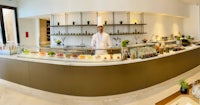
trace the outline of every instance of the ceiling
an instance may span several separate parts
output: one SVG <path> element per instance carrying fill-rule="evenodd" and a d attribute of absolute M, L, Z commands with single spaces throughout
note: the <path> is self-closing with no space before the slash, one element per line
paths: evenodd
<path fill-rule="evenodd" d="M 178 0 L 187 4 L 200 4 L 200 0 Z M 10 1 L 15 1 L 19 2 L 21 0 L 7 0 Z"/>
<path fill-rule="evenodd" d="M 200 0 L 179 0 L 181 1 L 188 4 L 200 4 Z"/>
<path fill-rule="evenodd" d="M 199 5 L 200 4 L 200 0 L 178 0 L 178 1 L 191 5 Z M 12 2 L 14 1 L 15 2 L 20 2 L 22 0 L 7 0 Z"/>

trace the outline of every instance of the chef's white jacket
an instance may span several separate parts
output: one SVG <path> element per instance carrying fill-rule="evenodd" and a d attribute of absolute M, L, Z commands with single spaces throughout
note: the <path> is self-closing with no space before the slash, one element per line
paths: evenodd
<path fill-rule="evenodd" d="M 104 49 L 111 48 L 112 47 L 112 43 L 109 35 L 106 33 L 105 32 L 101 33 L 97 32 L 99 33 L 94 34 L 92 37 L 91 43 L 91 47 L 96 48 L 94 49 Z M 96 50 L 95 53 L 96 54 L 100 54 L 98 55 L 103 54 L 107 54 L 107 50 Z"/>

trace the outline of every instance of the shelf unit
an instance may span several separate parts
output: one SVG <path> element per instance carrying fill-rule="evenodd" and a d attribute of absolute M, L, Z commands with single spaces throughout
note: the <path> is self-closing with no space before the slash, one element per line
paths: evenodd
<path fill-rule="evenodd" d="M 47 36 L 47 41 L 50 41 L 50 21 L 46 21 L 47 33 L 46 32 Z"/>
<path fill-rule="evenodd" d="M 90 36 L 94 34 L 95 33 L 89 34 L 82 33 L 80 34 L 70 33 L 72 34 L 51 34 L 51 36 L 68 36 L 72 35 L 77 36 L 87 36 L 85 35 Z M 116 33 L 109 33 L 109 35 L 133 35 L 144 34 L 148 34 L 144 32 L 144 33 L 139 32 L 137 33 L 133 33 L 135 32 L 131 33 L 118 33 L 120 34 Z"/>
<path fill-rule="evenodd" d="M 62 15 L 65 16 L 60 18 L 61 19 L 65 19 L 64 22 L 63 21 L 61 25 L 58 21 L 57 25 L 52 18 L 53 22 L 50 27 L 51 27 L 53 31 L 51 31 L 51 35 L 54 36 L 58 36 L 63 35 L 61 36 L 72 35 L 92 35 L 97 32 L 96 31 L 97 21 L 93 22 L 95 21 L 90 22 L 90 24 L 86 24 L 86 22 L 86 20 L 83 20 L 83 15 L 86 14 L 91 15 L 91 19 L 96 18 L 95 20 L 97 20 L 97 17 L 100 15 L 102 15 L 102 13 L 92 12 L 91 13 L 85 12 L 80 12 L 79 15 L 79 22 L 72 21 L 68 22 L 68 18 L 70 14 L 66 14 Z M 118 24 L 116 20 L 116 19 L 119 15 L 118 12 L 110 12 L 110 14 L 111 14 L 109 18 L 112 18 L 111 21 L 108 22 L 112 24 L 104 24 L 104 28 L 111 27 L 112 29 L 112 33 L 111 31 L 109 32 L 105 31 L 111 35 L 131 35 L 146 34 L 146 32 L 144 32 L 144 25 L 147 25 L 143 23 L 144 21 L 144 17 L 142 12 L 140 15 L 140 23 L 131 23 L 130 20 L 130 12 L 119 12 L 123 14 L 121 15 L 127 15 L 124 17 L 128 18 L 122 21 L 127 21 L 125 22 L 120 24 L 120 21 Z M 69 32 L 70 29 L 68 28 L 74 29 L 78 29 L 78 31 L 74 32 Z M 124 27 L 128 30 L 126 31 L 120 31 L 121 27 Z M 90 30 L 95 30 L 95 32 L 90 32 Z M 85 28 L 87 29 L 85 30 L 83 30 Z M 89 29 L 86 28 L 91 28 Z M 54 17 L 53 15 L 52 17 Z"/>
<path fill-rule="evenodd" d="M 90 25 L 86 24 L 81 24 L 83 25 L 79 24 L 77 25 L 53 25 L 50 27 L 63 27 L 76 26 L 97 26 L 97 24 L 88 24 Z M 104 24 L 104 26 L 121 26 L 134 25 L 147 25 L 145 24 Z"/>

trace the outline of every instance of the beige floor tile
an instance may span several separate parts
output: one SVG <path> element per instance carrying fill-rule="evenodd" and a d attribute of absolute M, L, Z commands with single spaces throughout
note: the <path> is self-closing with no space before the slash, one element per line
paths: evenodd
<path fill-rule="evenodd" d="M 0 93 L 2 93 L 0 99 L 0 105 L 20 105 L 23 101 L 25 97 L 25 95 L 9 90 L 5 89 L 2 91 L 2 89 Z"/>
<path fill-rule="evenodd" d="M 23 101 L 23 103 L 19 105 L 61 105 L 59 104 L 58 104 L 48 101 L 36 98 L 32 97 L 26 97 Z"/>
<path fill-rule="evenodd" d="M 64 95 L 47 92 L 22 86 L 22 85 L 12 83 L 12 82 L 5 81 L 0 79 L 0 105 L 155 105 L 155 103 L 165 98 L 173 93 L 179 89 L 179 85 L 176 82 L 182 78 L 189 78 L 190 82 L 188 83 L 193 83 L 191 82 L 195 80 L 200 79 L 200 65 L 198 68 L 181 75 L 170 80 L 164 82 L 160 84 L 141 90 L 125 94 L 118 95 L 114 96 L 102 97 L 92 97 L 94 98 L 87 97 L 80 97 Z"/>

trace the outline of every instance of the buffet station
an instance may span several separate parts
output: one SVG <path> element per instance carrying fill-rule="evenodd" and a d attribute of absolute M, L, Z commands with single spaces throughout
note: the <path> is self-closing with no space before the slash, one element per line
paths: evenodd
<path fill-rule="evenodd" d="M 124 47 L 114 47 L 107 49 L 92 49 L 88 46 L 89 47 L 84 46 L 78 47 L 80 46 L 68 46 L 60 48 L 61 47 L 52 47 L 48 46 L 44 47 L 40 47 L 22 46 L 19 47 L 18 57 L 42 59 L 50 60 L 54 60 L 72 62 L 89 62 L 93 63 L 98 62 L 111 62 L 129 60 L 150 58 L 151 57 L 157 56 L 160 54 L 168 53 L 185 49 L 183 46 L 177 45 L 175 41 L 169 41 L 167 42 L 145 43 L 132 45 L 128 45 Z M 99 50 L 106 50 L 108 54 L 94 54 L 96 53 L 94 52 Z M 170 43 L 168 44 L 164 45 L 166 44 L 164 43 Z"/>
<path fill-rule="evenodd" d="M 185 44 L 186 43 L 177 44 L 177 42 L 172 40 L 173 41 L 168 41 L 150 42 L 139 44 L 132 45 L 128 45 L 124 47 L 114 47 L 107 49 L 92 49 L 89 47 L 74 47 L 52 48 L 48 46 L 44 47 L 40 47 L 20 46 L 16 47 L 10 46 L 1 46 L 0 49 L 1 50 L 0 61 L 1 70 L 0 71 L 0 78 L 20 84 L 30 87 L 56 93 L 78 96 L 103 96 L 119 94 L 125 93 L 142 89 L 155 85 L 162 82 L 179 75 L 199 65 L 200 63 L 200 47 L 198 42 Z M 95 50 L 107 50 L 108 53 L 103 55 L 94 55 Z M 4 54 L 5 50 L 9 50 L 11 52 L 17 52 L 17 54 L 12 53 L 8 54 Z"/>

